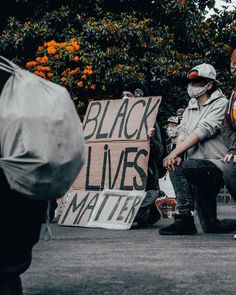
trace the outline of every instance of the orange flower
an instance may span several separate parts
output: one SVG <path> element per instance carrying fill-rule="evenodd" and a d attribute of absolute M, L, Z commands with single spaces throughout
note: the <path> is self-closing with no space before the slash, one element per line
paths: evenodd
<path fill-rule="evenodd" d="M 91 75 L 93 73 L 92 68 L 92 66 L 88 66 L 84 69 L 83 73 L 89 75 Z"/>
<path fill-rule="evenodd" d="M 44 46 L 51 47 L 53 47 L 57 45 L 57 42 L 54 40 L 50 40 L 52 41 L 46 42 L 45 41 Z"/>
<path fill-rule="evenodd" d="M 66 50 L 69 52 L 74 50 L 74 47 L 72 46 L 68 46 L 70 45 L 66 46 Z"/>
<path fill-rule="evenodd" d="M 62 77 L 60 80 L 63 82 L 66 82 L 67 80 L 67 78 L 66 77 Z"/>
<path fill-rule="evenodd" d="M 56 53 L 57 51 L 57 49 L 55 47 L 51 46 L 47 48 L 47 50 L 48 54 L 52 54 L 52 55 Z"/>
<path fill-rule="evenodd" d="M 90 89 L 94 90 L 96 87 L 93 83 L 90 87 Z"/>
<path fill-rule="evenodd" d="M 86 75 L 82 75 L 82 79 L 86 80 L 85 79 L 88 77 Z"/>
<path fill-rule="evenodd" d="M 80 70 L 78 67 L 73 70 L 69 71 L 69 73 L 68 74 L 73 76 L 74 75 Z"/>
<path fill-rule="evenodd" d="M 68 44 L 65 42 L 60 42 L 62 43 L 57 43 L 57 46 L 60 47 L 64 47 Z"/>
<path fill-rule="evenodd" d="M 61 57 L 58 53 L 56 56 L 55 54 L 55 58 L 60 59 Z"/>
<path fill-rule="evenodd" d="M 35 74 L 39 76 L 44 78 L 45 76 L 45 74 L 41 71 L 34 71 L 34 75 Z"/>
<path fill-rule="evenodd" d="M 79 50 L 80 49 L 80 45 L 78 43 L 75 38 L 71 39 L 70 41 L 75 50 Z"/>
<path fill-rule="evenodd" d="M 79 87 L 83 86 L 83 81 L 79 81 L 78 83 L 77 81 L 77 86 Z"/>
<path fill-rule="evenodd" d="M 76 56 L 72 59 L 76 62 L 79 61 L 79 57 L 77 56 Z"/>
<path fill-rule="evenodd" d="M 48 57 L 46 56 L 42 56 L 44 57 L 38 57 L 37 56 L 36 61 L 42 63 L 47 63 L 48 59 Z"/>
<path fill-rule="evenodd" d="M 38 66 L 37 65 L 36 70 L 41 71 L 50 71 L 51 70 L 50 67 L 44 66 Z"/>
<path fill-rule="evenodd" d="M 41 66 L 37 66 L 36 69 L 37 71 L 41 71 L 43 67 Z"/>
<path fill-rule="evenodd" d="M 52 78 L 54 74 L 51 72 L 47 74 L 48 78 Z"/>
<path fill-rule="evenodd" d="M 47 56 L 43 56 L 42 61 L 40 62 L 45 63 L 49 62 L 48 61 L 48 57 Z"/>
<path fill-rule="evenodd" d="M 62 75 L 66 74 L 72 70 L 69 68 L 68 68 L 62 72 Z"/>
<path fill-rule="evenodd" d="M 33 67 L 37 65 L 38 64 L 34 61 L 31 61 L 26 63 L 26 67 Z"/>

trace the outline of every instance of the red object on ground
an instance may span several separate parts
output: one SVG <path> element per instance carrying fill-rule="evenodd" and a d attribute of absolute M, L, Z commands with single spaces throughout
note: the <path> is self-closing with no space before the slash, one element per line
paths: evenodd
<path fill-rule="evenodd" d="M 176 208 L 176 200 L 172 198 L 169 198 L 166 196 L 162 198 L 158 198 L 155 202 L 156 204 L 160 210 L 163 218 L 171 218 L 173 213 L 175 212 Z"/>

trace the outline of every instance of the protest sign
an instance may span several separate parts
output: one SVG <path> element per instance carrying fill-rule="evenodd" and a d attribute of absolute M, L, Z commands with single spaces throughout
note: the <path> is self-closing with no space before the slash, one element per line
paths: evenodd
<path fill-rule="evenodd" d="M 110 229 L 128 229 L 131 227 L 132 223 L 145 195 L 145 191 L 126 191 L 104 190 L 99 192 L 89 191 L 71 191 L 68 196 L 68 201 L 58 223 L 64 225 L 76 226 L 99 227 Z"/>
<path fill-rule="evenodd" d="M 69 206 L 75 206 L 79 200 L 85 202 L 85 198 L 88 203 L 92 200 L 96 203 L 91 205 L 98 206 L 93 212 L 97 212 L 100 202 L 99 198 L 104 198 L 104 195 L 96 193 L 99 191 L 103 191 L 104 189 L 115 190 L 118 195 L 124 191 L 145 191 L 147 179 L 147 171 L 149 156 L 150 144 L 147 135 L 147 129 L 153 127 L 157 116 L 159 106 L 161 101 L 161 97 L 138 98 L 119 100 L 114 100 L 94 101 L 89 104 L 87 110 L 83 124 L 86 147 L 87 160 L 72 186 L 71 191 L 73 191 L 74 197 L 68 199 L 68 203 L 63 212 L 64 215 Z M 88 215 L 82 215 L 81 220 L 74 220 L 75 212 L 69 208 L 68 215 L 72 214 L 71 219 L 70 216 L 60 219 L 60 224 L 78 226 L 97 226 L 93 221 L 88 222 Z M 100 227 L 102 223 L 105 228 L 105 221 L 99 222 Z M 118 198 L 110 194 L 108 198 Z M 131 197 L 130 193 L 125 197 Z M 90 211 L 86 210 L 86 214 Z M 75 190 L 77 192 L 75 197 Z"/>

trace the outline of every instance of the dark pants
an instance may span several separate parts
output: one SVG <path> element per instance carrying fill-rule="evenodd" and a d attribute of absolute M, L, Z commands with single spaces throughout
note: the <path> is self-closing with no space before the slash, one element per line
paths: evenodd
<path fill-rule="evenodd" d="M 224 166 L 223 173 L 224 177 L 224 181 L 227 188 L 229 192 L 236 201 L 236 163 L 232 161 L 228 163 L 225 163 Z"/>
<path fill-rule="evenodd" d="M 1 246 L 0 257 L 0 282 L 5 278 L 3 277 L 18 275 L 22 273 L 30 266 L 32 249 L 39 239 L 41 226 L 44 219 L 47 203 L 48 202 L 31 200 L 27 198 L 15 191 L 11 190 L 4 174 L 0 168 L 0 183 L 1 195 L 0 204 L 1 208 L 0 219 Z"/>
<path fill-rule="evenodd" d="M 202 227 L 205 232 L 214 231 L 214 227 L 218 225 L 216 205 L 216 197 L 220 189 L 223 185 L 223 172 L 214 164 L 210 161 L 206 160 L 197 160 L 190 159 L 183 161 L 180 165 L 176 167 L 176 170 L 170 173 L 170 177 L 175 191 L 177 202 L 177 209 L 180 214 L 184 214 L 189 215 L 193 205 L 192 186 L 193 184 L 195 188 L 194 196 L 197 207 L 197 211 L 200 222 Z"/>

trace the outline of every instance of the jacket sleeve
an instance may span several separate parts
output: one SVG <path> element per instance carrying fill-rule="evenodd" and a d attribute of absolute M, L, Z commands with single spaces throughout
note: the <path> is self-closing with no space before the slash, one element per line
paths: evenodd
<path fill-rule="evenodd" d="M 236 155 L 236 129 L 232 127 L 232 125 L 228 114 L 226 112 L 223 123 L 221 130 L 222 132 L 223 139 L 228 149 L 228 153 Z"/>
<path fill-rule="evenodd" d="M 216 134 L 220 132 L 221 130 L 222 123 L 226 109 L 227 105 L 227 99 L 217 99 L 219 100 L 215 100 L 212 104 L 212 106 L 208 111 L 205 117 L 200 120 L 198 124 L 196 129 L 193 132 L 199 136 L 200 141 L 203 141 L 212 137 Z"/>
<path fill-rule="evenodd" d="M 177 126 L 178 134 L 178 140 L 179 138 L 182 142 L 186 137 L 186 134 L 187 124 L 189 111 L 188 108 L 186 108 L 183 114 L 183 117 L 181 121 L 180 125 Z"/>
<path fill-rule="evenodd" d="M 150 140 L 150 153 L 155 156 L 156 161 L 160 160 L 163 157 L 164 151 L 163 143 L 162 142 L 160 129 L 157 123 L 156 122 L 154 126 L 155 130 L 155 134 Z"/>

